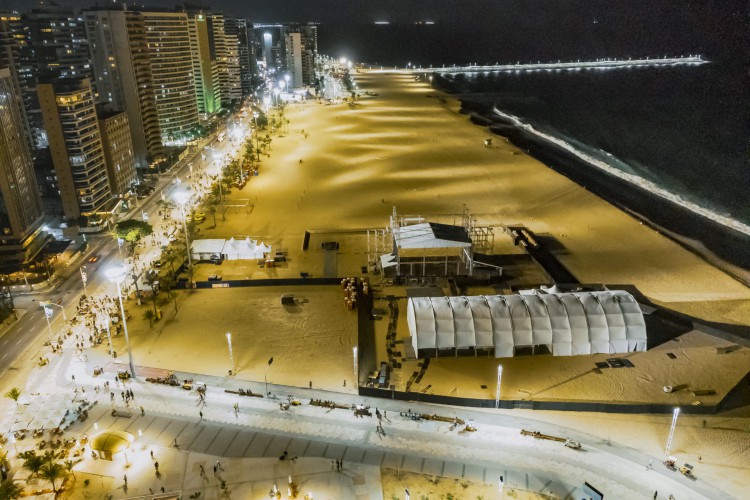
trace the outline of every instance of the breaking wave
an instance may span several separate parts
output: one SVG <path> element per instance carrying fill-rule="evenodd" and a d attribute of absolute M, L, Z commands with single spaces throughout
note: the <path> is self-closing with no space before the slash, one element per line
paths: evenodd
<path fill-rule="evenodd" d="M 689 200 L 658 185 L 644 178 L 616 167 L 577 148 L 565 140 L 536 129 L 532 125 L 525 123 L 517 116 L 503 112 L 493 106 L 493 113 L 514 126 L 538 137 L 563 149 L 579 158 L 588 164 L 609 174 L 671 202 L 694 213 L 750 237 L 750 226 L 736 219 L 723 215 Z M 622 163 L 613 156 L 612 159 Z"/>

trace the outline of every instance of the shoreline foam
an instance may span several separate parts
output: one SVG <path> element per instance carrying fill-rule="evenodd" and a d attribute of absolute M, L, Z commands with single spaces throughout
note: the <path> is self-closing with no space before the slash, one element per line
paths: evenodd
<path fill-rule="evenodd" d="M 750 236 L 695 212 L 673 201 L 657 195 L 638 185 L 628 182 L 592 165 L 572 152 L 524 129 L 506 115 L 496 113 L 494 106 L 474 101 L 460 95 L 454 95 L 461 103 L 461 111 L 470 114 L 470 122 L 480 126 L 487 126 L 492 133 L 503 137 L 551 169 L 561 174 L 666 236 L 728 274 L 746 286 L 750 286 Z"/>

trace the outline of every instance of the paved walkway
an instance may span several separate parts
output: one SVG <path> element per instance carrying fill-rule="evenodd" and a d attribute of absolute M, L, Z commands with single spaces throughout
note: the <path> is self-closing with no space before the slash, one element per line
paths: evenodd
<path fill-rule="evenodd" d="M 33 383 L 43 391 L 73 390 L 72 375 L 76 376 L 75 383 L 99 400 L 86 422 L 73 424 L 71 432 L 93 434 L 106 428 L 130 431 L 139 443 L 141 430 L 143 450 L 138 446 L 129 458 L 133 465 L 125 471 L 124 458 L 103 468 L 104 461 L 87 457 L 75 470 L 96 472 L 107 478 L 115 499 L 145 493 L 156 486 L 192 493 L 202 485 L 193 483 L 198 465 L 188 465 L 208 460 L 199 456 L 225 457 L 232 470 L 254 470 L 279 461 L 266 475 L 248 477 L 246 488 L 260 488 L 255 479 L 265 482 L 265 498 L 271 481 L 277 481 L 291 465 L 277 460 L 285 452 L 317 471 L 320 463 L 301 459 L 322 458 L 330 470 L 330 460 L 342 459 L 346 467 L 359 464 L 364 475 L 368 466 L 392 468 L 417 473 L 494 483 L 503 475 L 507 487 L 555 494 L 561 498 L 579 498 L 582 481 L 595 477 L 601 482 L 612 483 L 610 492 L 624 479 L 617 473 L 647 459 L 597 442 L 586 434 L 571 436 L 584 442 L 586 453 L 572 451 L 557 443 L 542 442 L 519 436 L 518 427 L 530 424 L 535 430 L 566 435 L 565 430 L 503 414 L 384 400 L 367 400 L 359 396 L 269 385 L 270 392 L 298 397 L 303 404 L 282 412 L 276 399 L 244 397 L 224 392 L 242 387 L 263 393 L 264 384 L 226 378 L 177 373 L 178 378 L 192 378 L 207 383 L 206 407 L 201 406 L 196 392 L 174 387 L 147 383 L 142 379 L 127 385 L 135 394 L 135 401 L 126 408 L 112 374 L 92 377 L 93 366 L 108 364 L 109 358 L 101 349 L 89 351 L 86 359 L 77 358 L 69 348 L 48 372 L 36 372 Z M 350 410 L 328 410 L 307 404 L 310 398 L 329 399 L 345 404 L 365 403 L 387 412 L 382 424 L 387 436 L 381 437 L 375 431 L 376 417 L 355 418 Z M 425 421 L 414 422 L 398 415 L 407 404 L 416 411 L 475 419 L 478 432 L 461 432 L 461 428 L 451 429 L 448 423 Z M 673 491 L 679 490 L 674 476 L 651 470 L 649 480 L 640 486 L 644 490 L 671 485 Z M 365 481 L 366 498 L 381 498 L 379 483 Z M 102 384 L 105 379 L 110 381 L 110 389 L 117 396 L 113 405 L 108 394 L 94 392 L 94 386 Z M 154 450 L 163 476 L 157 479 L 146 451 Z M 543 466 L 549 459 L 570 471 L 566 477 Z M 112 406 L 132 413 L 131 418 L 112 417 Z M 210 482 L 213 471 L 204 464 L 210 480 L 204 487 L 215 489 L 218 482 Z M 231 487 L 240 488 L 241 478 L 231 475 Z M 128 492 L 123 491 L 122 476 L 129 475 Z M 509 463 L 522 468 L 524 472 L 501 465 Z M 343 487 L 341 481 L 328 478 L 326 484 L 333 482 Z M 146 416 L 140 417 L 139 405 L 144 407 Z M 246 463 L 242 460 L 259 460 L 267 462 Z M 627 457 L 622 459 L 612 453 L 620 452 Z M 240 406 L 237 414 L 232 410 L 235 403 Z M 694 494 L 679 498 L 701 498 Z M 172 446 L 176 438 L 178 449 Z"/>

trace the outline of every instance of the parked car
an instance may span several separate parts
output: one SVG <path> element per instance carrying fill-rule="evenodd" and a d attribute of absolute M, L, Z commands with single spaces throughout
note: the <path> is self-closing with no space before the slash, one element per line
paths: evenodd
<path fill-rule="evenodd" d="M 208 276 L 208 281 L 220 281 L 222 280 L 222 276 L 221 275 L 213 274 Z"/>

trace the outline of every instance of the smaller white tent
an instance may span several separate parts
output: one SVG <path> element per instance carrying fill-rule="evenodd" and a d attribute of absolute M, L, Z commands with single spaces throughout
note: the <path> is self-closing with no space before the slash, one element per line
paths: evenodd
<path fill-rule="evenodd" d="M 211 260 L 212 258 L 221 258 L 222 253 L 225 243 L 225 239 L 198 239 L 191 242 L 191 258 L 197 261 L 206 260 L 204 261 Z"/>
<path fill-rule="evenodd" d="M 221 258 L 229 260 L 253 260 L 262 259 L 273 250 L 271 246 L 247 237 L 243 239 L 238 239 L 232 238 L 228 240 L 220 239 L 203 239 L 191 241 L 191 256 L 193 260 L 210 260 L 213 258 Z"/>
<path fill-rule="evenodd" d="M 228 260 L 255 260 L 264 258 L 266 253 L 271 251 L 271 247 L 267 246 L 262 243 L 258 244 L 257 240 L 253 240 L 248 237 L 244 239 L 236 239 L 232 238 L 226 241 L 223 251 L 224 256 Z"/>

